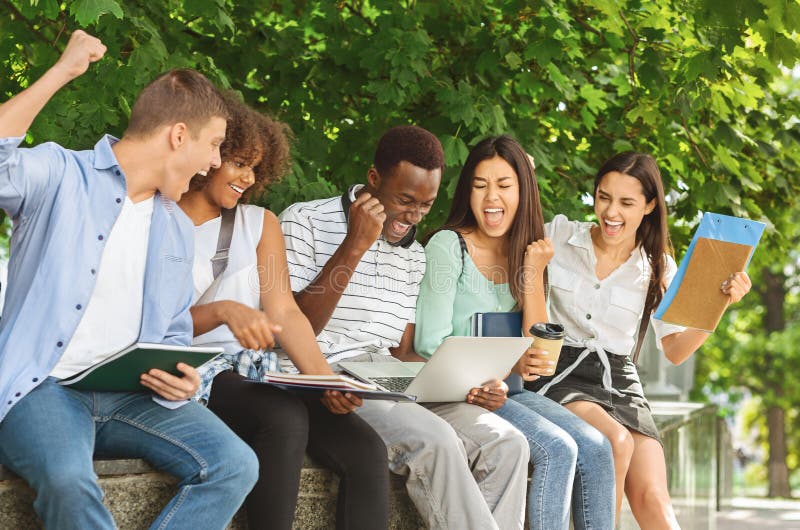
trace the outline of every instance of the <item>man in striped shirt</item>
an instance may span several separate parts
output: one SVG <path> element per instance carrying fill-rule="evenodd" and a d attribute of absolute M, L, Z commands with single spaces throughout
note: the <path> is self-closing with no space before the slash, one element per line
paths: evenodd
<path fill-rule="evenodd" d="M 428 213 L 437 195 L 445 159 L 440 142 L 433 134 L 419 127 L 403 126 L 390 129 L 379 141 L 373 165 L 367 172 L 367 185 L 354 185 L 342 196 L 292 205 L 280 215 L 286 247 L 291 283 L 298 304 L 313 326 L 323 354 L 334 365 L 340 361 L 386 361 L 394 359 L 425 361 L 412 352 L 416 300 L 425 269 L 425 251 L 415 239 L 416 224 Z M 352 396 L 350 408 L 342 408 L 341 413 L 355 411 L 379 433 L 388 447 L 390 468 L 394 473 L 406 475 L 408 494 L 431 528 L 522 528 L 529 447 L 523 435 L 502 419 L 475 405 L 464 403 L 439 404 L 430 408 L 423 405 L 374 400 L 364 402 Z"/>

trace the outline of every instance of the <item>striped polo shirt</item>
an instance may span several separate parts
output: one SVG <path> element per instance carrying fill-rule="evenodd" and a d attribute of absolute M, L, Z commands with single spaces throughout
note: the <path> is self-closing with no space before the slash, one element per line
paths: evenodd
<path fill-rule="evenodd" d="M 317 338 L 321 350 L 328 361 L 332 363 L 366 353 L 378 353 L 390 355 L 389 348 L 397 347 L 408 323 L 414 323 L 417 297 L 425 269 L 425 254 L 421 245 L 413 239 L 411 232 L 400 244 L 391 244 L 381 235 L 364 254 L 351 277 L 330 320 Z M 292 292 L 302 291 L 316 278 L 326 263 L 341 244 L 347 233 L 347 213 L 356 193 L 361 186 L 352 186 L 344 196 L 293 204 L 279 215 L 284 236 Z"/>

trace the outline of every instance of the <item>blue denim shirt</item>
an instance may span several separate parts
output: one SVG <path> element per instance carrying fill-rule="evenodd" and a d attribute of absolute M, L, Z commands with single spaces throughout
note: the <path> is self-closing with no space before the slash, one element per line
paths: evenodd
<path fill-rule="evenodd" d="M 29 149 L 18 147 L 23 138 L 0 138 L 0 205 L 13 220 L 7 288 L 0 330 L 0 422 L 16 403 L 46 378 L 64 352 L 91 297 L 97 277 L 96 273 L 107 238 L 122 208 L 126 192 L 126 180 L 111 148 L 116 139 L 106 134 L 90 151 L 71 151 L 53 143 L 45 143 Z M 193 229 L 191 221 L 173 202 L 157 194 L 154 203 L 147 254 L 141 327 L 139 341 L 189 346 L 192 338 L 192 322 L 189 310 L 193 293 L 191 266 L 193 258 Z"/>

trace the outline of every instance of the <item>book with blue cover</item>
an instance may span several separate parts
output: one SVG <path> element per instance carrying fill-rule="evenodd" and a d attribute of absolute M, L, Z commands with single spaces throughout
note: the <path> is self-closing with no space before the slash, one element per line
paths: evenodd
<path fill-rule="evenodd" d="M 523 336 L 522 329 L 522 312 L 495 312 L 475 313 L 472 318 L 472 336 L 495 337 L 519 337 Z M 521 392 L 523 389 L 523 380 L 517 373 L 512 373 L 504 380 L 509 387 L 508 396 Z"/>

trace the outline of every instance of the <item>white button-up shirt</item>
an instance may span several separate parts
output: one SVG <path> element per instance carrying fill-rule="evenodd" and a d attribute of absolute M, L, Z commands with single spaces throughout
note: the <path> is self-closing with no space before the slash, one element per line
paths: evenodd
<path fill-rule="evenodd" d="M 561 214 L 544 226 L 547 236 L 552 240 L 554 255 L 548 266 L 549 294 L 548 298 L 550 321 L 562 324 L 566 331 L 565 345 L 586 349 L 579 359 L 550 383 L 558 382 L 592 351 L 596 351 L 604 367 L 604 387 L 610 390 L 610 376 L 606 354 L 629 355 L 634 348 L 650 279 L 651 270 L 643 249 L 639 246 L 632 252 L 628 260 L 601 281 L 596 276 L 596 258 L 590 232 L 591 222 L 571 221 Z M 651 318 L 659 349 L 662 349 L 662 337 L 686 329 Z M 677 270 L 673 257 L 666 255 L 665 283 L 668 287 Z M 547 392 L 548 384 L 541 392 Z"/>

